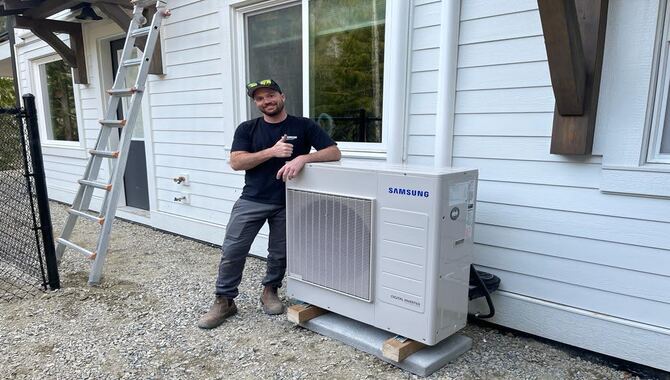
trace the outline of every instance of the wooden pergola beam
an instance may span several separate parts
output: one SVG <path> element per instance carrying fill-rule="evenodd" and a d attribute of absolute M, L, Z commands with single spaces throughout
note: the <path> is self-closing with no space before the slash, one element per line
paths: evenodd
<path fill-rule="evenodd" d="M 89 0 L 90 3 L 97 6 L 101 3 L 105 3 L 115 5 L 117 5 L 124 8 L 131 9 L 133 8 L 133 6 L 129 0 Z"/>
<path fill-rule="evenodd" d="M 543 31 L 554 94 L 558 112 L 562 115 L 583 115 L 586 72 L 586 65 L 581 41 L 580 30 L 574 0 L 538 0 L 539 10 Z"/>
<path fill-rule="evenodd" d="M 63 10 L 71 8 L 77 5 L 83 1 L 81 0 L 46 0 L 38 5 L 26 10 L 23 15 L 29 18 L 36 19 L 44 19 L 50 16 Z"/>
<path fill-rule="evenodd" d="M 21 10 L 37 6 L 41 4 L 43 0 L 3 0 L 2 4 L 5 10 L 8 11 Z"/>
<path fill-rule="evenodd" d="M 575 155 L 583 155 L 590 154 L 592 150 L 602 68 L 608 5 L 608 0 L 538 0 L 552 82 L 556 96 L 556 106 L 554 117 L 550 152 L 554 154 Z M 583 108 L 580 114 L 572 114 L 569 108 L 560 109 L 570 102 L 568 98 L 572 88 L 578 88 L 580 82 L 577 61 L 579 62 L 576 36 L 579 36 L 583 55 L 584 75 Z M 551 37 L 547 41 L 546 36 L 553 36 L 558 33 L 562 35 L 562 44 L 553 43 Z M 553 11 L 563 15 L 564 20 L 559 22 L 551 21 L 559 16 L 552 14 L 552 9 L 557 7 L 564 10 Z M 562 65 L 558 63 L 564 58 L 559 55 L 567 52 L 570 56 L 570 61 Z M 576 16 L 572 16 L 571 6 L 568 2 L 573 3 Z M 565 41 L 570 41 L 567 48 Z"/>
<path fill-rule="evenodd" d="M 87 74 L 84 50 L 84 42 L 81 24 L 47 19 L 37 20 L 21 16 L 15 16 L 15 28 L 28 29 L 34 34 L 47 43 L 58 53 L 69 66 L 73 68 L 73 78 L 75 83 L 82 84 L 88 84 Z M 54 33 L 65 33 L 69 35 L 70 39 L 70 46 L 68 46 Z"/>

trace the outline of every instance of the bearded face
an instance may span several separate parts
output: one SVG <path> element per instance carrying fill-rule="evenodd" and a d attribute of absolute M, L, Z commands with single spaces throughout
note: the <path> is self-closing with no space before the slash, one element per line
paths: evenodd
<path fill-rule="evenodd" d="M 284 103 L 285 99 L 284 95 L 276 91 L 269 89 L 258 89 L 254 94 L 254 101 L 256 105 L 260 112 L 268 116 L 275 116 L 281 113 L 284 109 Z"/>

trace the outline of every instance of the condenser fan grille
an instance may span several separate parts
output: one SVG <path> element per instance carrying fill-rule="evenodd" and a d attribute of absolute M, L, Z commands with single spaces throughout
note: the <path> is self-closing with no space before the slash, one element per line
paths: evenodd
<path fill-rule="evenodd" d="M 289 275 L 293 278 L 368 301 L 372 298 L 370 290 L 371 284 L 371 225 L 373 200 L 289 189 L 287 193 L 287 239 Z"/>

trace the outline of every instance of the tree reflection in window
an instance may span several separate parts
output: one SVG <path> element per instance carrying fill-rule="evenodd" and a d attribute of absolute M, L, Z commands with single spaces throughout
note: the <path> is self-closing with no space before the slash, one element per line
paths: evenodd
<path fill-rule="evenodd" d="M 336 141 L 381 142 L 382 132 L 382 104 L 385 13 L 385 0 L 312 0 L 309 4 L 310 111 L 310 117 L 318 121 Z"/>
<path fill-rule="evenodd" d="M 44 71 L 48 101 L 48 109 L 47 113 L 48 125 L 47 131 L 49 139 L 55 140 L 74 141 L 79 141 L 78 134 L 77 121 L 72 77 L 70 68 L 61 60 L 44 64 Z"/>

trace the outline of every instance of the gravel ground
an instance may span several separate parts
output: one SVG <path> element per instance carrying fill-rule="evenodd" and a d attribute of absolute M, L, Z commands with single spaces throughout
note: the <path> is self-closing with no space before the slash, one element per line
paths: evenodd
<path fill-rule="evenodd" d="M 248 260 L 237 304 L 240 312 L 214 331 L 202 331 L 195 326 L 196 320 L 210 305 L 219 257 L 218 248 L 118 220 L 114 227 L 103 283 L 99 288 L 87 286 L 88 262 L 71 251 L 67 252 L 61 265 L 62 290 L 0 305 L 0 378 L 81 379 L 189 378 L 294 379 L 366 379 L 370 378 L 399 379 L 416 377 L 367 354 L 289 323 L 284 315 L 271 317 L 263 314 L 258 303 L 265 263 L 252 257 Z M 638 376 L 623 370 L 618 370 L 597 356 L 523 335 L 486 326 L 469 324 L 462 332 L 474 340 L 473 349 L 431 376 L 430 379 L 630 379 Z M 92 227 L 88 229 L 80 228 L 73 240 L 93 247 L 97 231 Z M 64 206 L 53 203 L 52 208 L 56 235 L 65 217 Z M 83 222 L 77 227 L 88 227 Z"/>

